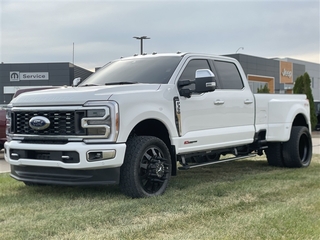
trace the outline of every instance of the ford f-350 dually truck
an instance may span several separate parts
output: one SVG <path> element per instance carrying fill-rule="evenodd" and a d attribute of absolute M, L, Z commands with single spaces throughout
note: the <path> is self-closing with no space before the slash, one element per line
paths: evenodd
<path fill-rule="evenodd" d="M 270 165 L 284 167 L 307 167 L 310 163 L 312 155 L 311 129 L 309 103 L 305 95 L 252 94 L 246 76 L 239 62 L 232 58 L 203 54 L 175 53 L 173 54 L 162 54 L 142 55 L 119 59 L 109 63 L 77 86 L 57 88 L 24 93 L 13 99 L 8 106 L 7 117 L 7 141 L 5 145 L 5 159 L 11 166 L 11 177 L 28 185 L 58 184 L 63 185 L 92 185 L 119 184 L 122 192 L 133 198 L 155 196 L 164 193 L 171 176 L 176 175 L 178 169 L 186 170 L 192 168 L 265 154 Z"/>

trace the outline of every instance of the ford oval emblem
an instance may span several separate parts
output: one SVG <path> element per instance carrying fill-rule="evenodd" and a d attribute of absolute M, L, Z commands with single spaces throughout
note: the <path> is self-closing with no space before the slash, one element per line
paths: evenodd
<path fill-rule="evenodd" d="M 49 119 L 45 117 L 41 116 L 34 116 L 36 117 L 32 117 L 29 121 L 29 125 L 32 129 L 37 130 L 43 130 L 49 127 L 50 123 Z"/>

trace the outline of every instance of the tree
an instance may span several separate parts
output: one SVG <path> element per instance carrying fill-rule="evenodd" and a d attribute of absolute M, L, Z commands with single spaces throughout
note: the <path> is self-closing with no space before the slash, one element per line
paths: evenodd
<path fill-rule="evenodd" d="M 260 86 L 257 90 L 257 93 L 270 93 L 270 89 L 268 87 L 267 83 L 263 86 L 265 87 Z"/>
<path fill-rule="evenodd" d="M 315 111 L 314 100 L 312 92 L 311 87 L 310 88 L 311 82 L 310 77 L 308 73 L 305 73 L 305 74 L 298 77 L 295 82 L 293 89 L 293 93 L 296 94 L 306 94 L 308 101 L 309 99 L 310 114 L 312 129 L 315 129 L 315 127 L 317 123 L 317 117 Z"/>
<path fill-rule="evenodd" d="M 294 94 L 301 94 L 305 93 L 304 80 L 304 76 L 302 75 L 300 76 L 296 79 L 296 80 L 294 84 L 293 91 Z"/>

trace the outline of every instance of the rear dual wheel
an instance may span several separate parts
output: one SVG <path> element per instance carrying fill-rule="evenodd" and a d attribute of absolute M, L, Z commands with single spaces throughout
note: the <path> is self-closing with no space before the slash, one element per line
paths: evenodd
<path fill-rule="evenodd" d="M 308 128 L 301 126 L 293 126 L 291 132 L 290 139 L 286 142 L 283 143 L 279 142 L 272 142 L 268 144 L 268 148 L 265 151 L 269 165 L 281 167 L 294 167 L 292 168 L 308 167 L 310 164 L 312 156 L 312 139 Z"/>
<path fill-rule="evenodd" d="M 283 153 L 283 147 L 281 142 L 270 142 L 268 145 L 268 147 L 265 151 L 267 158 L 268 164 L 272 166 L 280 167 L 284 167 L 284 163 L 283 156 L 282 151 Z"/>
<path fill-rule="evenodd" d="M 311 135 L 308 129 L 309 128 L 298 126 L 294 126 L 291 131 L 291 135 L 289 141 L 284 143 L 283 146 L 283 157 L 284 163 L 286 167 L 308 167 L 310 164 L 312 156 L 312 140 Z"/>

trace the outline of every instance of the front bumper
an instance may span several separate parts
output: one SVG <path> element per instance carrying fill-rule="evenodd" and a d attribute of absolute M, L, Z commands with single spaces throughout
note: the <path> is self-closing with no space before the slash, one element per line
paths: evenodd
<path fill-rule="evenodd" d="M 4 158 L 11 166 L 11 175 L 14 179 L 28 183 L 71 185 L 96 185 L 115 184 L 119 183 L 120 169 L 124 159 L 126 146 L 124 143 L 120 144 L 96 144 L 92 145 L 81 142 L 70 142 L 66 144 L 29 144 L 18 141 L 5 142 L 5 151 Z M 111 151 L 114 150 L 115 154 L 113 157 L 106 160 L 94 161 L 88 161 L 88 152 L 103 151 Z M 77 158 L 77 161 L 66 161 L 60 156 L 68 154 L 73 158 Z M 43 155 L 44 159 L 38 159 Z"/>
<path fill-rule="evenodd" d="M 63 185 L 71 186 L 96 185 L 101 185 L 118 184 L 120 177 L 120 167 L 114 168 L 110 168 L 90 170 L 79 170 L 67 169 L 52 167 L 25 166 L 11 165 L 11 177 L 19 181 L 23 181 L 27 184 L 40 184 Z"/>
<path fill-rule="evenodd" d="M 11 166 L 27 166 L 50 167 L 79 170 L 99 169 L 120 167 L 123 163 L 126 147 L 126 143 L 116 144 L 86 144 L 82 142 L 71 142 L 64 144 L 30 144 L 15 140 L 5 143 L 5 151 L 4 158 Z M 115 153 L 113 157 L 106 160 L 88 161 L 87 157 L 89 152 L 94 152 L 97 151 L 114 151 Z M 66 155 L 70 155 L 70 160 L 63 158 Z M 77 160 L 72 161 L 73 158 Z"/>

